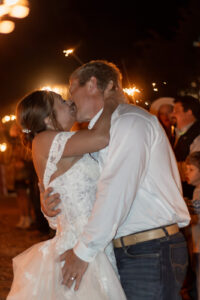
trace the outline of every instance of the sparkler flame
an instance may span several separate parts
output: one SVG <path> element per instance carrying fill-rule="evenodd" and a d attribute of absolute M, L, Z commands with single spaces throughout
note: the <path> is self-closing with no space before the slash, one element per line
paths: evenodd
<path fill-rule="evenodd" d="M 133 88 L 124 88 L 123 91 L 130 96 L 132 96 L 133 97 L 135 93 L 140 93 L 140 90 L 135 87 L 131 87 Z"/>
<path fill-rule="evenodd" d="M 55 87 L 53 88 L 49 86 L 43 86 L 45 87 L 41 88 L 41 90 L 46 91 L 50 91 L 54 92 L 58 94 L 60 93 L 60 89 Z"/>
<path fill-rule="evenodd" d="M 63 54 L 64 53 L 66 57 L 73 53 L 74 51 L 74 49 L 70 49 L 66 50 L 63 50 Z"/>

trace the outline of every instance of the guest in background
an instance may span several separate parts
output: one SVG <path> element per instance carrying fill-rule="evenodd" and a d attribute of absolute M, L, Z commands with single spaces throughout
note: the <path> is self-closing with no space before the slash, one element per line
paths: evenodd
<path fill-rule="evenodd" d="M 150 112 L 158 117 L 158 118 L 166 133 L 171 144 L 172 146 L 175 140 L 175 134 L 174 129 L 175 121 L 173 115 L 172 116 L 173 110 L 173 105 L 174 107 L 173 100 L 175 99 L 168 97 L 164 97 L 158 99 L 153 102 L 150 108 Z"/>
<path fill-rule="evenodd" d="M 188 184 L 185 176 L 186 172 L 186 159 L 189 154 L 195 151 L 200 151 L 200 120 L 199 122 L 200 114 L 200 105 L 199 100 L 191 96 L 177 96 L 174 101 L 174 105 L 173 116 L 176 120 L 176 128 L 175 132 L 176 136 L 175 142 L 173 146 L 176 159 L 178 163 L 179 172 L 181 177 L 183 191 L 183 195 L 185 198 L 192 199 L 193 195 L 194 187 L 190 184 Z M 183 300 L 186 297 L 192 297 L 194 300 L 196 296 L 196 288 L 194 284 L 196 277 L 194 272 L 193 272 L 191 259 L 190 258 L 187 275 L 183 287 Z M 191 230 L 190 226 L 183 229 L 183 232 L 187 241 L 188 249 L 191 250 Z"/>
<path fill-rule="evenodd" d="M 157 115 L 159 120 L 163 127 L 168 137 L 171 144 L 173 145 L 175 140 L 174 129 L 174 119 L 172 116 L 173 109 L 173 105 L 169 104 L 162 104 L 159 108 L 158 113 Z"/>
<path fill-rule="evenodd" d="M 193 269 L 196 274 L 196 285 L 198 296 L 198 300 L 200 300 L 200 151 L 194 152 L 187 157 L 186 162 L 186 176 L 187 182 L 195 187 L 193 194 L 193 198 L 185 201 L 187 202 L 189 211 L 191 215 L 191 223 L 190 230 L 191 228 L 190 243 L 190 252 L 192 264 Z"/>
<path fill-rule="evenodd" d="M 176 120 L 176 139 L 173 147 L 178 164 L 179 170 L 181 177 L 184 197 L 192 198 L 194 188 L 190 185 L 187 184 L 185 176 L 185 161 L 187 156 L 191 153 L 195 151 L 200 151 L 200 104 L 198 100 L 191 96 L 179 96 L 174 101 L 174 106 L 173 115 Z"/>

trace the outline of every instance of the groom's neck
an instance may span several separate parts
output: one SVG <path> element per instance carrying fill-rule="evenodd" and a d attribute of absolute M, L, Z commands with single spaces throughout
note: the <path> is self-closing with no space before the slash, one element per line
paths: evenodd
<path fill-rule="evenodd" d="M 90 118 L 91 116 L 90 120 L 91 119 L 103 108 L 104 104 L 104 103 L 103 99 L 97 99 L 93 101 L 93 105 L 91 107 L 91 111 Z"/>

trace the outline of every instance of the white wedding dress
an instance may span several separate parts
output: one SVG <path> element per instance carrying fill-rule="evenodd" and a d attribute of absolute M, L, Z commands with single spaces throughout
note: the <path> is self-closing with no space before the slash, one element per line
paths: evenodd
<path fill-rule="evenodd" d="M 59 261 L 59 256 L 65 251 L 74 247 L 78 238 L 89 218 L 95 198 L 96 190 L 96 184 L 99 177 L 99 168 L 97 162 L 88 154 L 85 155 L 78 161 L 67 171 L 50 182 L 51 177 L 57 169 L 56 165 L 60 159 L 67 141 L 74 133 L 70 132 L 61 132 L 56 135 L 52 143 L 44 175 L 44 185 L 46 189 L 49 186 L 53 187 L 54 191 L 60 193 L 61 202 L 60 207 L 62 212 L 56 218 L 48 218 L 51 227 L 56 228 L 56 236 L 52 239 L 34 245 L 13 259 L 14 279 L 7 300 L 72 300 L 121 300 L 126 299 L 118 278 L 113 250 L 111 244 L 106 248 L 105 252 L 100 252 L 90 264 L 83 278 L 79 290 L 74 292 L 74 284 L 70 290 L 65 286 L 61 284 L 62 280 L 62 276 L 61 269 L 64 263 Z"/>

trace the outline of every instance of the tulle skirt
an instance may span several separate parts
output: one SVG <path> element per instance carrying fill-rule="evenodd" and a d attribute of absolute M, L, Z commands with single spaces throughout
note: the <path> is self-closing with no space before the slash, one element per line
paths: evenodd
<path fill-rule="evenodd" d="M 6 300 L 68 300 L 66 299 L 75 300 L 122 300 L 126 299 L 118 278 L 104 252 L 99 253 L 93 262 L 89 263 L 88 269 L 84 275 L 78 291 L 74 291 L 74 285 L 69 290 L 66 286 L 62 285 L 62 272 L 61 270 L 63 263 L 59 261 L 59 252 L 57 249 L 57 244 L 55 238 L 35 245 L 20 254 L 13 259 L 13 263 L 14 277 L 11 289 Z"/>

